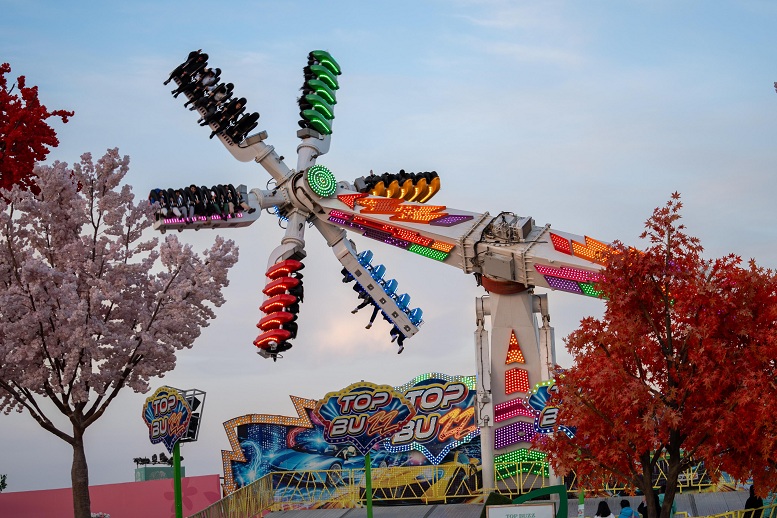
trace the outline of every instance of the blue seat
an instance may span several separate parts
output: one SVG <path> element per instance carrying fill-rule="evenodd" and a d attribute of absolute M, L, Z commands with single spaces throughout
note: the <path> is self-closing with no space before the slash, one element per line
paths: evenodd
<path fill-rule="evenodd" d="M 382 279 L 386 271 L 386 269 L 385 265 L 381 264 L 372 269 L 371 275 L 374 280 L 380 282 L 381 282 Z"/>
<path fill-rule="evenodd" d="M 407 308 L 409 304 L 410 300 L 410 296 L 406 293 L 397 297 L 396 302 L 400 310 L 405 311 Z"/>
<path fill-rule="evenodd" d="M 417 325 L 422 321 L 422 318 L 423 312 L 421 308 L 415 308 L 411 310 L 409 314 L 409 318 L 412 324 Z"/>
<path fill-rule="evenodd" d="M 366 267 L 370 264 L 373 257 L 373 252 L 370 250 L 366 250 L 358 254 L 357 259 L 362 266 Z"/>
<path fill-rule="evenodd" d="M 387 295 L 391 296 L 395 293 L 398 286 L 398 281 L 395 280 L 397 279 L 392 279 L 385 283 L 384 289 Z"/>

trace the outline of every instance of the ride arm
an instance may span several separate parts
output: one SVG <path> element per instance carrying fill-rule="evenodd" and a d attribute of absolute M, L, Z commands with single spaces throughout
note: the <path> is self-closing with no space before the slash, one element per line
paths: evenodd
<path fill-rule="evenodd" d="M 367 291 L 373 302 L 381 309 L 383 313 L 407 339 L 419 331 L 418 327 L 412 323 L 408 315 L 399 307 L 394 299 L 386 293 L 382 284 L 372 278 L 370 272 L 359 263 L 354 245 L 350 240 L 344 238 L 345 232 L 334 226 L 317 219 L 314 223 L 327 240 L 340 263 L 351 273 L 356 281 Z M 339 239 L 336 238 L 341 234 Z"/>

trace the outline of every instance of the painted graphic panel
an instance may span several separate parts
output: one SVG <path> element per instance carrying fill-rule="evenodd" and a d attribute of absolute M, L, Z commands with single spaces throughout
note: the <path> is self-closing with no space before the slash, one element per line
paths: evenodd
<path fill-rule="evenodd" d="M 353 387 L 331 394 L 319 401 L 292 397 L 298 414 L 294 417 L 250 414 L 224 423 L 233 450 L 221 452 L 224 463 L 225 491 L 229 493 L 272 473 L 276 499 L 318 501 L 317 508 L 343 504 L 341 500 L 358 501 L 364 491 L 365 452 L 370 451 L 374 495 L 377 499 L 390 497 L 398 503 L 429 503 L 438 499 L 450 501 L 451 496 L 466 495 L 481 485 L 479 429 L 475 425 L 473 404 L 475 393 L 474 378 L 431 373 L 419 376 L 406 384 L 392 389 L 399 397 L 382 398 L 376 385 L 362 382 L 362 393 L 369 393 L 371 398 L 362 397 L 357 406 L 383 408 L 392 411 L 401 407 L 403 399 L 410 407 L 404 417 L 398 416 L 395 434 L 379 441 L 366 440 L 355 432 L 353 443 L 343 440 L 344 434 L 333 432 L 332 424 L 338 415 L 349 414 L 348 424 L 356 432 L 367 430 L 367 414 L 364 427 L 357 427 L 359 412 L 344 412 L 346 408 L 337 403 L 337 410 L 333 405 L 344 397 L 355 404 Z M 379 469 L 397 466 L 410 467 L 415 475 L 402 477 Z M 378 405 L 385 398 L 387 405 Z"/>
<path fill-rule="evenodd" d="M 152 444 L 156 444 L 162 442 L 169 452 L 172 453 L 175 445 L 187 432 L 191 418 L 191 410 L 188 403 L 179 391 L 170 387 L 162 386 L 155 391 L 153 395 L 146 399 L 143 408 L 142 417 L 149 430 L 149 437 Z"/>

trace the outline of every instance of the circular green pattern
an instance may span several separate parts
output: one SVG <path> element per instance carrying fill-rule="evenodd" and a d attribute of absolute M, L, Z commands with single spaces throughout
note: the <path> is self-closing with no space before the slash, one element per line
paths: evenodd
<path fill-rule="evenodd" d="M 322 197 L 328 197 L 334 194 L 336 190 L 336 180 L 334 175 L 330 170 L 323 166 L 317 164 L 309 168 L 307 172 L 307 181 L 312 190 L 318 195 Z"/>

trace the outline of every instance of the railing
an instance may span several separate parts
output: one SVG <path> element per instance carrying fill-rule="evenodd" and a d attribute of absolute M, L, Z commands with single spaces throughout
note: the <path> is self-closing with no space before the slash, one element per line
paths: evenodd
<path fill-rule="evenodd" d="M 365 469 L 341 470 L 328 471 L 274 472 L 228 495 L 223 499 L 193 516 L 192 518 L 250 518 L 276 511 L 318 508 L 349 508 L 365 506 Z M 469 464 L 450 463 L 441 465 L 371 468 L 373 501 L 377 505 L 396 503 L 437 504 L 471 502 L 482 502 L 484 491 L 479 466 Z M 550 484 L 545 465 L 541 462 L 524 462 L 520 463 L 500 463 L 495 466 L 496 479 L 485 492 L 495 491 L 513 497 Z M 707 474 L 689 469 L 679 483 L 679 492 L 706 488 L 711 485 Z M 602 494 L 626 494 L 628 488 L 614 485 L 592 492 Z M 573 473 L 565 482 L 570 492 L 576 493 L 578 489 Z M 773 505 L 768 505 L 761 518 L 777 518 Z M 748 518 L 735 511 L 714 518 Z M 663 480 L 660 472 L 655 486 Z"/>
<path fill-rule="evenodd" d="M 761 510 L 760 518 L 777 518 L 777 501 L 772 501 L 772 502 L 762 507 L 752 510 L 736 510 L 725 513 L 719 514 L 709 517 L 710 518 L 745 518 L 754 517 L 754 512 L 756 513 Z"/>

